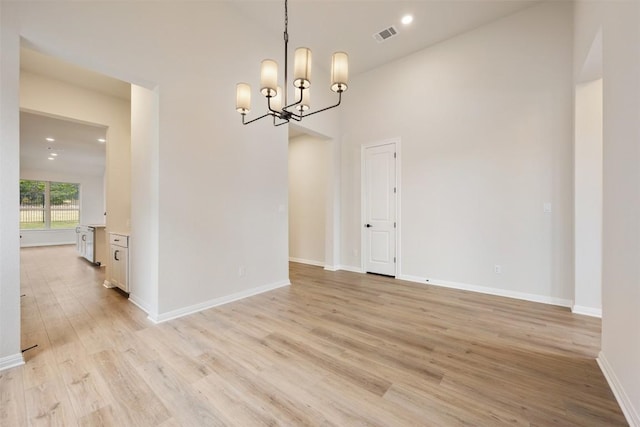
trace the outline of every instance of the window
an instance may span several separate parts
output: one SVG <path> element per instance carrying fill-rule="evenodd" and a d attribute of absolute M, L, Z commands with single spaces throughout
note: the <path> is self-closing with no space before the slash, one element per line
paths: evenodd
<path fill-rule="evenodd" d="M 76 227 L 79 223 L 80 216 L 79 195 L 79 184 L 42 181 L 20 180 L 20 229 L 63 229 Z"/>

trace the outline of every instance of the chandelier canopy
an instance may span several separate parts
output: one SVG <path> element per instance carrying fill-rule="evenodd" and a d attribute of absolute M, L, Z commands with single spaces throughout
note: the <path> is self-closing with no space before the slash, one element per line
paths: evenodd
<path fill-rule="evenodd" d="M 263 115 L 248 121 L 244 120 L 251 109 L 251 86 L 246 83 L 238 83 L 236 89 L 236 110 L 242 115 L 242 123 L 245 125 L 269 116 L 273 118 L 273 126 L 279 126 L 287 123 L 291 120 L 302 121 L 303 118 L 340 106 L 342 94 L 348 87 L 348 55 L 344 52 L 335 52 L 332 57 L 330 89 L 338 94 L 338 100 L 335 104 L 310 113 L 310 97 L 312 54 L 310 48 L 300 47 L 295 50 L 294 61 L 294 77 L 293 81 L 294 95 L 294 102 L 289 105 L 287 96 L 288 78 L 288 0 L 285 0 L 284 21 L 284 89 L 278 85 L 278 63 L 271 59 L 262 60 L 261 67 L 260 93 L 267 98 L 267 112 Z"/>

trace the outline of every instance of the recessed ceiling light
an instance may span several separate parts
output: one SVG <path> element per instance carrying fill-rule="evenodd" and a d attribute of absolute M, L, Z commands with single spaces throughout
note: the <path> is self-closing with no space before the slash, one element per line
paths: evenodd
<path fill-rule="evenodd" d="M 56 153 L 50 153 L 50 155 L 54 157 L 58 156 L 58 154 Z"/>
<path fill-rule="evenodd" d="M 99 138 L 98 141 L 102 143 L 106 142 L 106 139 L 102 138 Z"/>
<path fill-rule="evenodd" d="M 55 141 L 55 139 L 50 137 L 48 137 L 47 136 L 46 141 L 53 142 Z"/>
<path fill-rule="evenodd" d="M 48 160 L 53 160 L 56 158 L 52 157 L 48 157 Z"/>
<path fill-rule="evenodd" d="M 404 15 L 401 20 L 402 24 L 407 25 L 409 25 L 413 20 L 413 16 L 411 15 Z"/>

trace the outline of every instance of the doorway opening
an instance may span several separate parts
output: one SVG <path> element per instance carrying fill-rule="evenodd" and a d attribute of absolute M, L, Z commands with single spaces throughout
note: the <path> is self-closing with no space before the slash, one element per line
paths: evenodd
<path fill-rule="evenodd" d="M 106 153 L 106 126 L 69 119 L 31 111 L 21 110 L 20 115 L 20 223 L 21 247 L 45 246 L 71 244 L 77 243 L 77 230 L 80 225 L 90 225 L 104 224 L 105 201 L 104 192 Z"/>
<path fill-rule="evenodd" d="M 328 200 L 330 196 L 331 168 L 331 141 L 327 138 L 290 125 L 289 130 L 288 170 L 289 176 L 289 261 L 324 267 L 327 265 L 326 256 L 327 237 L 329 220 Z"/>
<path fill-rule="evenodd" d="M 76 244 L 78 249 L 86 247 L 78 244 L 78 239 L 88 237 L 82 230 L 94 230 L 96 243 L 90 254 L 83 250 L 79 254 L 95 265 L 105 265 L 105 284 L 108 283 L 111 264 L 107 255 L 108 235 L 109 231 L 129 231 L 131 211 L 131 84 L 76 65 L 23 46 L 20 51 L 21 167 L 21 179 L 79 183 L 80 190 L 80 210 L 76 226 L 63 230 L 39 233 L 40 241 L 30 244 Z M 46 161 L 42 155 L 43 151 L 51 155 Z M 23 247 L 29 242 L 22 238 Z"/>

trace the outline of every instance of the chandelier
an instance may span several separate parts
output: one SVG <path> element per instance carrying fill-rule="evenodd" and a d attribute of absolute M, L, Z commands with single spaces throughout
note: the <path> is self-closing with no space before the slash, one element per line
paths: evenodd
<path fill-rule="evenodd" d="M 245 125 L 269 116 L 273 118 L 273 126 L 279 126 L 287 123 L 291 120 L 302 121 L 303 117 L 307 117 L 336 107 L 340 105 L 343 92 L 347 90 L 348 70 L 348 55 L 344 52 L 335 52 L 332 57 L 330 89 L 338 94 L 338 100 L 336 104 L 310 113 L 311 57 L 311 50 L 305 47 L 295 49 L 294 64 L 294 78 L 293 82 L 294 94 L 294 102 L 289 105 L 287 96 L 288 78 L 288 0 L 285 0 L 284 19 L 284 90 L 278 84 L 278 64 L 273 59 L 266 59 L 262 61 L 261 66 L 260 92 L 267 98 L 267 112 L 263 115 L 248 121 L 244 120 L 251 109 L 251 86 L 246 83 L 238 83 L 236 89 L 236 110 L 242 115 L 242 123 Z"/>

